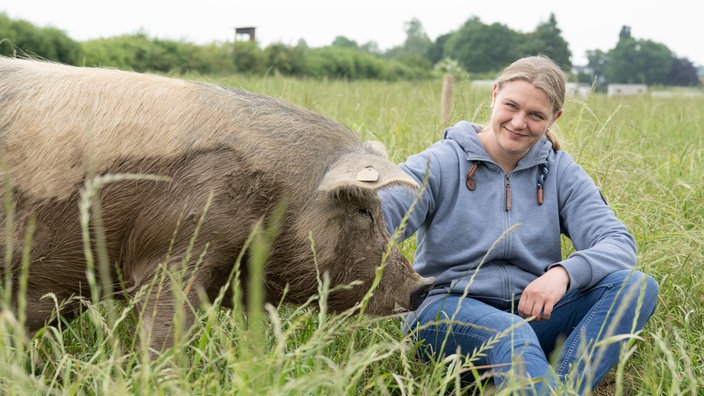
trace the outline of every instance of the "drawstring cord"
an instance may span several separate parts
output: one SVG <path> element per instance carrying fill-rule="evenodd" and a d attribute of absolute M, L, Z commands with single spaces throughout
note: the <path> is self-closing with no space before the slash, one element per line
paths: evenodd
<path fill-rule="evenodd" d="M 537 204 L 542 206 L 543 202 L 543 195 L 544 183 L 546 178 L 548 174 L 548 168 L 547 163 L 539 164 L 537 183 Z"/>
<path fill-rule="evenodd" d="M 470 191 L 474 191 L 476 187 L 476 184 L 472 178 L 476 171 L 479 163 L 478 161 L 475 161 L 472 166 L 467 175 L 466 181 L 466 185 L 467 187 Z"/>
<path fill-rule="evenodd" d="M 548 167 L 547 162 L 539 165 L 537 181 L 537 205 L 543 205 L 544 183 L 546 178 L 548 174 Z M 470 191 L 474 191 L 476 188 L 476 183 L 473 179 L 474 174 L 475 174 L 478 167 L 479 162 L 475 161 L 469 171 L 466 178 L 466 186 Z M 510 197 L 507 196 L 507 210 L 511 209 L 510 208 Z M 510 194 L 510 190 L 507 183 L 507 193 Z"/>

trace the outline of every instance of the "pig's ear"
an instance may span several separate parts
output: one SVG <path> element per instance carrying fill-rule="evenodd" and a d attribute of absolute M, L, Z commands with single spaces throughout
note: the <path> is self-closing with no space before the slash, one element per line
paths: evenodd
<path fill-rule="evenodd" d="M 384 158 L 388 158 L 388 154 L 385 147 L 381 142 L 373 140 L 369 140 L 364 142 L 363 147 L 366 152 L 377 155 Z"/>
<path fill-rule="evenodd" d="M 357 188 L 375 191 L 385 186 L 392 185 L 405 185 L 412 188 L 417 188 L 420 186 L 413 179 L 396 165 L 386 158 L 373 154 L 349 153 L 340 157 L 325 174 L 318 188 L 319 191 L 326 192 L 332 192 L 344 188 Z"/>

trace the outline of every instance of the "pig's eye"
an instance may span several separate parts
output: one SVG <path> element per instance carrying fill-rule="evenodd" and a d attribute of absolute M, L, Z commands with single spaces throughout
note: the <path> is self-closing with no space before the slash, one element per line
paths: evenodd
<path fill-rule="evenodd" d="M 371 210 L 366 208 L 359 208 L 358 211 L 361 215 L 368 217 L 373 224 L 374 221 L 374 217 Z"/>

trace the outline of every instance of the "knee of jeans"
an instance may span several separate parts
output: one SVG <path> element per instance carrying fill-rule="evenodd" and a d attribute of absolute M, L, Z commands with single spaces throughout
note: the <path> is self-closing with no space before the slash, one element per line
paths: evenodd
<path fill-rule="evenodd" d="M 654 312 L 657 302 L 659 291 L 659 287 L 657 281 L 651 276 L 639 271 L 634 271 L 628 280 L 628 284 L 626 286 L 626 290 L 631 290 L 638 295 L 642 294 L 642 312 L 646 313 L 649 317 Z"/>
<path fill-rule="evenodd" d="M 535 331 L 525 320 L 521 322 L 517 322 L 517 325 L 509 329 L 505 330 L 503 336 L 508 340 L 512 340 L 513 346 L 528 345 L 541 345 Z"/>
<path fill-rule="evenodd" d="M 645 274 L 644 291 L 644 306 L 650 307 L 647 312 L 651 315 L 654 311 L 656 306 L 659 293 L 659 287 L 657 281 L 653 277 Z"/>
<path fill-rule="evenodd" d="M 524 324 L 506 330 L 495 337 L 497 338 L 487 343 L 486 353 L 490 363 L 501 366 L 510 363 L 516 359 L 522 360 L 531 365 L 537 362 L 541 362 L 545 360 L 545 353 L 535 332 L 532 327 L 527 324 L 527 322 L 523 322 Z M 498 371 L 505 371 L 509 369 L 508 365 L 494 370 Z"/>

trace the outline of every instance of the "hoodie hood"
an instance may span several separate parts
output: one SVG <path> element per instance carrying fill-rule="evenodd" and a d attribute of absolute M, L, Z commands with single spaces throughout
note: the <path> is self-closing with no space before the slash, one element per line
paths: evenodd
<path fill-rule="evenodd" d="M 455 141 L 467 154 L 468 161 L 478 161 L 495 163 L 490 157 L 486 151 L 477 134 L 482 130 L 482 126 L 465 121 L 461 121 L 453 126 L 446 129 L 443 135 L 443 139 Z M 516 170 L 527 168 L 541 164 L 546 164 L 548 156 L 552 148 L 552 144 L 544 135 L 517 164 Z"/>

